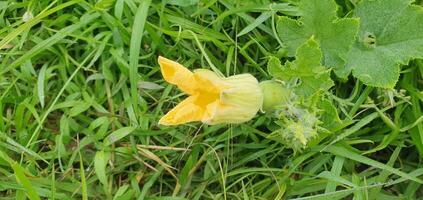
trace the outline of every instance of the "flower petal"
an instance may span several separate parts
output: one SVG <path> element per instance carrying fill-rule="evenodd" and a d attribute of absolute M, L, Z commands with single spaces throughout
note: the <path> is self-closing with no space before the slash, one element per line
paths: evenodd
<path fill-rule="evenodd" d="M 245 122 L 251 120 L 256 114 L 258 110 L 254 109 L 245 109 L 244 107 L 236 106 L 226 105 L 220 102 L 215 102 L 209 105 L 208 104 L 206 113 L 201 121 L 206 124 L 212 125 L 221 124 L 237 124 Z"/>
<path fill-rule="evenodd" d="M 225 82 L 224 84 L 223 78 L 219 77 L 217 74 L 210 70 L 206 69 L 198 69 L 194 71 L 194 77 L 199 87 L 197 88 L 200 90 L 209 92 L 214 93 L 220 93 L 220 91 L 224 88 Z"/>
<path fill-rule="evenodd" d="M 163 57 L 159 56 L 158 60 L 159 66 L 160 64 L 162 74 L 165 80 L 170 83 L 175 85 L 179 88 L 186 93 L 191 94 L 193 94 L 196 88 L 197 84 L 195 84 L 195 79 L 193 73 L 182 65 L 176 62 Z"/>
<path fill-rule="evenodd" d="M 164 116 L 160 119 L 159 124 L 166 125 L 177 125 L 186 123 L 194 121 L 200 121 L 203 117 L 204 113 L 204 109 L 193 103 L 197 100 L 197 96 L 191 96 L 181 102 Z"/>
<path fill-rule="evenodd" d="M 221 91 L 219 100 L 213 103 L 208 105 L 202 121 L 207 124 L 211 125 L 225 123 L 242 123 L 251 120 L 256 114 L 262 106 L 263 99 L 263 95 L 261 89 L 258 84 L 258 82 L 252 75 L 248 74 L 242 74 L 240 75 L 232 76 L 224 79 L 226 88 Z"/>

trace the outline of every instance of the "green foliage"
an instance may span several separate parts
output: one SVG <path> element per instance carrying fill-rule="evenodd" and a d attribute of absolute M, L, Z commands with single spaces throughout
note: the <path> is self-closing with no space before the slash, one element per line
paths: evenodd
<path fill-rule="evenodd" d="M 359 20 L 355 18 L 343 18 L 339 19 L 337 16 L 337 6 L 334 0 L 304 0 L 300 2 L 299 8 L 302 12 L 302 17 L 298 20 L 294 20 L 284 16 L 279 19 L 277 23 L 277 27 L 278 33 L 283 42 L 287 47 L 290 56 L 294 55 L 299 47 L 312 36 L 313 36 L 320 45 L 323 53 L 323 63 L 325 66 L 333 68 L 338 75 L 343 76 L 341 73 L 347 60 L 348 54 L 355 39 L 358 30 Z"/>
<path fill-rule="evenodd" d="M 423 58 L 423 23 L 419 23 L 423 20 L 423 11 L 421 6 L 411 5 L 409 0 L 397 0 L 387 1 L 379 0 L 373 1 L 365 0 L 358 4 L 354 11 L 354 16 L 360 17 L 360 29 L 355 43 L 348 57 L 348 62 L 345 69 L 346 72 L 352 70 L 354 76 L 368 85 L 389 88 L 393 88 L 397 82 L 400 74 L 400 64 L 407 64 L 411 58 Z"/>
<path fill-rule="evenodd" d="M 280 60 L 274 57 L 270 58 L 268 64 L 268 71 L 274 78 L 284 82 L 286 88 L 293 91 L 288 99 L 280 103 L 279 107 L 274 111 L 279 119 L 275 122 L 281 127 L 268 136 L 268 138 L 278 141 L 297 151 L 300 151 L 307 147 L 309 141 L 317 137 L 321 114 L 317 112 L 321 105 L 324 111 L 322 117 L 326 117 L 325 122 L 330 121 L 330 123 L 340 120 L 335 109 L 331 103 L 326 100 L 322 99 L 322 94 L 330 89 L 334 84 L 330 77 L 330 70 L 321 65 L 322 53 L 317 42 L 312 37 L 303 44 L 298 47 L 296 54 L 296 59 L 293 61 L 288 61 L 282 66 Z M 316 103 L 316 99 L 320 102 L 327 102 L 325 103 Z M 279 91 L 284 93 L 282 87 Z"/>
<path fill-rule="evenodd" d="M 284 105 L 282 112 L 281 110 L 278 119 L 275 123 L 281 127 L 270 134 L 269 134 L 267 138 L 277 141 L 298 152 L 303 151 L 308 145 L 309 141 L 313 139 L 318 136 L 318 130 L 319 120 L 315 113 L 310 112 L 307 108 L 301 108 L 301 105 L 291 103 Z"/>
<path fill-rule="evenodd" d="M 411 59 L 423 57 L 423 24 L 418 22 L 423 21 L 423 12 L 420 6 L 411 5 L 409 0 L 393 0 L 388 3 L 382 0 L 363 0 L 352 10 L 355 18 L 337 18 L 337 4 L 332 0 L 302 0 L 299 5 L 303 14 L 298 21 L 284 16 L 280 17 L 277 23 L 278 34 L 287 48 L 291 57 L 298 47 L 311 36 L 314 36 L 321 46 L 324 57 L 323 62 L 325 66 L 333 68 L 336 74 L 344 80 L 351 72 L 356 77 L 367 85 L 388 88 L 393 88 L 397 82 L 400 74 L 400 64 L 407 64 Z"/>
<path fill-rule="evenodd" d="M 330 70 L 329 70 L 321 65 L 322 54 L 319 46 L 317 42 L 312 38 L 311 38 L 303 44 L 299 46 L 299 47 L 296 53 L 296 60 L 292 62 L 288 61 L 282 66 L 277 58 L 273 57 L 269 59 L 268 68 L 269 73 L 274 77 L 283 81 L 287 82 L 288 85 L 294 89 L 296 94 L 306 97 L 311 96 L 318 92 L 322 90 L 325 91 L 331 88 L 334 84 L 330 77 Z"/>

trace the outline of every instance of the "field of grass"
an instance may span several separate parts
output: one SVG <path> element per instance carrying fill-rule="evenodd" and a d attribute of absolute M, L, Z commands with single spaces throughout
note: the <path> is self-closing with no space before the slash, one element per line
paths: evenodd
<path fill-rule="evenodd" d="M 338 78 L 334 71 L 324 71 L 330 73 L 328 89 L 317 88 L 317 97 L 313 100 L 299 92 L 292 106 L 320 119 L 318 125 L 312 127 L 316 134 L 301 146 L 286 140 L 286 135 L 305 133 L 285 131 L 285 125 L 292 122 L 282 113 L 259 113 L 250 121 L 240 124 L 208 125 L 196 122 L 175 126 L 158 125 L 158 120 L 186 96 L 176 87 L 164 81 L 157 60 L 159 55 L 177 61 L 192 70 L 197 68 L 216 69 L 226 76 L 250 72 L 260 81 L 278 78 L 267 69 L 272 67 L 271 58 L 281 63 L 294 62 L 295 57 L 288 52 L 284 38 L 278 33 L 280 16 L 296 19 L 306 15 L 300 7 L 300 0 L 271 1 L 267 0 L 74 0 L 1 0 L 0 5 L 0 199 L 117 199 L 187 200 L 228 199 L 262 200 L 285 199 L 382 199 L 386 200 L 423 198 L 423 108 L 423 59 L 423 50 L 413 46 L 414 54 L 405 62 L 400 62 L 400 76 L 394 87 L 377 87 L 355 73 L 346 79 Z M 352 17 L 358 0 L 336 0 L 338 17 Z M 423 1 L 418 0 L 412 3 L 423 12 Z M 422 44 L 423 36 L 411 42 L 417 45 Z M 422 29 L 421 25 L 414 25 L 416 34 Z M 320 41 L 319 35 L 315 35 L 316 41 Z"/>

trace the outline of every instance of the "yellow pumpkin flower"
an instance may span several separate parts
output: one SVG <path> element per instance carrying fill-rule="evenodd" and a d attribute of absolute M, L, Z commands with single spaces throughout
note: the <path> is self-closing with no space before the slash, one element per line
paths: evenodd
<path fill-rule="evenodd" d="M 189 96 L 160 119 L 159 124 L 166 125 L 176 125 L 195 121 L 199 121 L 211 125 L 225 123 L 240 123 L 245 122 L 253 118 L 261 107 L 263 102 L 263 94 L 256 78 L 249 74 L 243 74 L 226 77 L 221 77 L 212 71 L 205 69 L 198 69 L 192 72 L 177 62 L 162 57 L 158 57 L 158 61 L 164 79 L 171 84 L 175 85 Z"/>

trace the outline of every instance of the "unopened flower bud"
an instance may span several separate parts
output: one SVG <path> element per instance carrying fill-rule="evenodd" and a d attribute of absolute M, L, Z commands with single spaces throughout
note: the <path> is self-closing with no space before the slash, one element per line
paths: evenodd
<path fill-rule="evenodd" d="M 274 111 L 289 100 L 291 93 L 290 89 L 289 89 L 285 87 L 280 83 L 272 80 L 268 80 L 260 83 L 260 86 L 263 92 L 263 101 L 262 110 L 265 112 L 270 112 Z"/>

